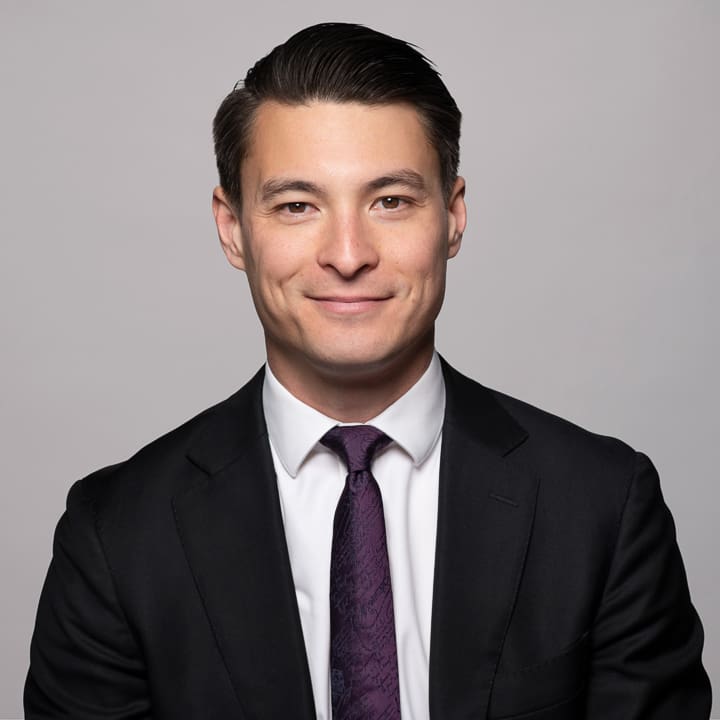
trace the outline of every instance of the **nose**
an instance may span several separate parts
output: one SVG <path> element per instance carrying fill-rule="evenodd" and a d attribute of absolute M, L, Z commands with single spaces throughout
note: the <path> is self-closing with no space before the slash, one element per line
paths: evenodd
<path fill-rule="evenodd" d="M 326 230 L 327 234 L 324 238 L 320 246 L 317 258 L 320 265 L 336 272 L 345 279 L 350 279 L 376 266 L 379 260 L 377 249 L 369 229 L 365 227 L 360 218 L 351 214 L 345 214 L 329 224 Z"/>

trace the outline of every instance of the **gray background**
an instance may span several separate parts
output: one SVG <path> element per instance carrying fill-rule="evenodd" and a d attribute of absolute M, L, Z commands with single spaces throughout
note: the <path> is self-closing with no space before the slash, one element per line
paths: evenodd
<path fill-rule="evenodd" d="M 2 639 L 0 646 L 0 717 L 17 717 L 37 599 L 50 556 L 52 533 L 72 480 L 117 460 L 240 386 L 263 361 L 261 337 L 243 277 L 225 264 L 210 220 L 210 192 L 215 180 L 209 125 L 217 104 L 254 60 L 302 26 L 324 20 L 356 20 L 413 41 L 436 61 L 465 114 L 462 171 L 468 179 L 469 227 L 460 256 L 450 265 L 448 298 L 439 323 L 438 347 L 461 371 L 600 432 L 620 436 L 655 459 L 674 515 L 693 596 L 706 626 L 706 665 L 716 685 L 720 675 L 720 575 L 717 557 L 717 428 L 719 347 L 717 322 L 720 218 L 720 3 L 712 1 L 419 2 L 415 0 L 295 3 L 145 1 L 135 2 L 0 0 L 0 301 L 2 349 L 0 416 Z"/>

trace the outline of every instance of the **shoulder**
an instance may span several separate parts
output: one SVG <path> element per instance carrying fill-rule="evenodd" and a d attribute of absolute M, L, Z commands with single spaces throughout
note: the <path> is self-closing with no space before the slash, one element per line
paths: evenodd
<path fill-rule="evenodd" d="M 183 492 L 222 463 L 231 461 L 249 438 L 257 438 L 265 433 L 261 396 L 263 373 L 261 369 L 246 385 L 224 400 L 206 409 L 167 433 L 147 444 L 126 460 L 97 470 L 74 483 L 68 494 L 67 507 L 70 512 L 73 507 L 90 506 L 99 520 L 116 513 L 137 513 L 160 504 L 167 505 L 171 497 Z"/>
<path fill-rule="evenodd" d="M 504 393 L 490 389 L 490 393 L 496 402 L 518 423 L 526 430 L 535 455 L 545 463 L 554 463 L 571 462 L 575 460 L 591 461 L 601 465 L 613 465 L 625 466 L 633 464 L 636 452 L 632 447 L 622 440 L 613 436 L 596 432 L 546 410 Z"/>
<path fill-rule="evenodd" d="M 590 502 L 601 498 L 608 500 L 617 508 L 623 505 L 631 485 L 637 476 L 656 478 L 655 470 L 647 457 L 616 437 L 597 433 L 524 401 L 480 384 L 445 365 L 449 421 L 457 423 L 479 443 L 488 443 L 509 461 L 519 462 L 540 478 L 546 491 L 561 494 L 569 498 L 581 493 Z"/>

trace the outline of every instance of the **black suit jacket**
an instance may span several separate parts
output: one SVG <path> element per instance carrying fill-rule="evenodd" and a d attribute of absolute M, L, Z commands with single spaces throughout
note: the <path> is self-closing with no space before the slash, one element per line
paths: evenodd
<path fill-rule="evenodd" d="M 444 365 L 448 401 L 443 436 L 430 658 L 430 703 L 432 720 L 521 717 L 525 720 L 706 720 L 710 711 L 710 685 L 701 664 L 702 628 L 690 600 L 672 523 L 650 461 L 617 440 L 601 437 L 475 383 Z M 74 485 L 56 532 L 53 558 L 40 601 L 25 692 L 27 718 L 227 720 L 316 717 L 261 399 L 262 371 L 235 395 L 148 446 L 126 462 L 97 472 Z"/>

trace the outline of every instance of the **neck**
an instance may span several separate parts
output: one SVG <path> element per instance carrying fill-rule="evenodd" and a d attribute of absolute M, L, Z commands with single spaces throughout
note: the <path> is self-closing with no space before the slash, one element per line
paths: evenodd
<path fill-rule="evenodd" d="M 432 358 L 433 346 L 432 341 L 427 348 L 393 363 L 386 363 L 376 367 L 331 368 L 314 366 L 307 363 L 287 363 L 284 358 L 268 353 L 268 362 L 273 374 L 284 387 L 297 398 L 325 415 L 341 422 L 362 423 L 378 415 L 409 390 L 420 378 L 428 367 Z"/>

